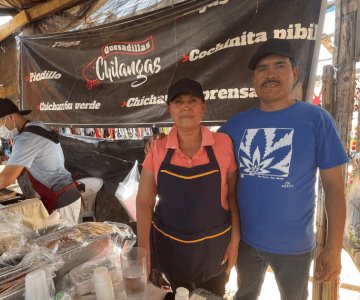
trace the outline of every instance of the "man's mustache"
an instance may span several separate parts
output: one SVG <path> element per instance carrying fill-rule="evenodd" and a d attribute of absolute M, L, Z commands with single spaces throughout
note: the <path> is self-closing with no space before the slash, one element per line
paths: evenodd
<path fill-rule="evenodd" d="M 281 83 L 277 80 L 272 79 L 270 80 L 266 80 L 266 81 L 262 83 L 262 87 L 263 86 L 270 84 L 279 84 Z"/>

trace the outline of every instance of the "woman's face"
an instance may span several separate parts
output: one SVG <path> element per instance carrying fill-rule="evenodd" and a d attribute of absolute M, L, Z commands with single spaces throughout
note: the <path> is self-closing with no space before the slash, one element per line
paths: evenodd
<path fill-rule="evenodd" d="M 200 98 L 192 95 L 193 94 L 179 94 L 169 103 L 168 109 L 174 122 L 179 129 L 190 129 L 198 127 L 205 111 L 205 105 L 204 101 Z"/>

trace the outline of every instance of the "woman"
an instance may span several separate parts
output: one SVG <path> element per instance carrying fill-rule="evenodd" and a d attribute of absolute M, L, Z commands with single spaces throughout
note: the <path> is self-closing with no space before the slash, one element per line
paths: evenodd
<path fill-rule="evenodd" d="M 240 237 L 239 216 L 235 196 L 236 167 L 231 140 L 225 134 L 212 132 L 199 124 L 206 108 L 202 88 L 198 82 L 186 78 L 172 84 L 169 88 L 167 101 L 168 109 L 175 124 L 168 136 L 160 140 L 155 140 L 144 161 L 137 198 L 137 219 L 138 245 L 148 251 L 148 269 L 153 268 L 165 274 L 173 290 L 180 286 L 186 287 L 191 291 L 197 288 L 203 288 L 223 297 L 229 273 L 236 261 Z M 159 200 L 155 202 L 156 194 Z"/>

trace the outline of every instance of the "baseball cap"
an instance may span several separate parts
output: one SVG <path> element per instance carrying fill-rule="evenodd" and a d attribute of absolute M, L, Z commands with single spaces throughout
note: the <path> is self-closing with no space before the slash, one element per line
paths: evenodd
<path fill-rule="evenodd" d="M 22 115 L 26 115 L 30 113 L 32 111 L 30 110 L 19 110 L 18 108 L 10 99 L 6 98 L 0 98 L 0 118 L 1 118 L 13 113 L 19 113 Z"/>
<path fill-rule="evenodd" d="M 198 97 L 204 100 L 203 90 L 201 84 L 198 82 L 191 79 L 185 78 L 183 78 L 171 84 L 168 90 L 167 96 L 167 102 L 168 104 L 173 100 L 175 96 L 181 93 L 188 93 Z"/>
<path fill-rule="evenodd" d="M 288 40 L 284 39 L 278 39 L 270 38 L 264 43 L 259 47 L 249 62 L 248 67 L 250 70 L 254 70 L 259 60 L 269 55 L 273 54 L 277 54 L 282 55 L 288 57 L 294 61 L 294 54 L 290 44 Z"/>

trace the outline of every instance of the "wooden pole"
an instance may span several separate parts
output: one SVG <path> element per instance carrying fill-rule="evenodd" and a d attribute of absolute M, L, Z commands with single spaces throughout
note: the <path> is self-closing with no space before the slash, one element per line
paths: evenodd
<path fill-rule="evenodd" d="M 357 92 L 356 94 L 358 106 L 357 109 L 358 114 L 357 125 L 357 131 L 356 148 L 356 152 L 360 152 L 360 78 L 358 81 L 356 92 Z M 358 23 L 359 21 L 358 28 L 360 28 L 360 19 L 358 16 Z M 359 167 L 359 171 L 360 173 L 360 169 Z M 359 4 L 360 2 L 360 0 L 359 0 Z M 360 14 L 360 13 L 358 14 L 359 16 Z M 360 30 L 359 33 L 360 35 Z M 360 38 L 359 39 L 360 41 Z"/>
<path fill-rule="evenodd" d="M 360 153 L 360 79 L 359 79 L 356 90 L 356 97 L 358 105 L 357 110 L 358 114 L 357 123 L 356 129 L 357 128 L 356 147 L 356 152 L 359 153 Z M 353 171 L 353 179 L 356 178 L 360 178 L 360 158 L 358 158 L 356 162 L 355 160 L 355 168 Z M 359 22 L 358 27 L 359 28 L 360 28 L 360 24 Z M 358 20 L 360 22 L 360 19 L 359 17 Z M 359 1 L 359 6 L 360 4 L 360 0 Z"/>
<path fill-rule="evenodd" d="M 315 259 L 313 264 L 316 265 L 316 258 L 320 252 L 325 246 L 327 229 L 327 223 L 325 207 L 325 197 L 320 179 L 319 181 L 316 211 L 316 246 L 314 255 Z M 334 66 L 328 65 L 323 67 L 322 88 L 322 106 L 332 114 L 334 107 L 334 98 L 335 76 L 335 71 Z M 314 280 L 313 285 L 312 300 L 329 299 L 333 298 L 327 298 L 322 296 L 328 294 L 329 288 L 328 284 L 323 284 L 318 282 Z"/>
<path fill-rule="evenodd" d="M 341 139 L 348 150 L 349 148 L 349 134 L 351 127 L 351 121 L 354 103 L 355 83 L 355 50 L 356 30 L 357 4 L 358 0 L 337 0 L 336 5 L 337 17 L 335 26 L 336 30 L 335 37 L 335 49 L 333 59 L 333 64 L 338 70 L 336 75 L 337 79 L 336 84 L 336 94 L 334 104 L 334 110 L 333 114 L 338 127 Z"/>
<path fill-rule="evenodd" d="M 333 64 L 337 70 L 336 72 L 328 70 L 328 66 L 324 68 L 323 99 L 324 106 L 333 116 L 336 122 L 342 142 L 348 151 L 349 147 L 349 133 L 351 129 L 351 122 L 354 102 L 355 82 L 355 50 L 356 30 L 357 4 L 358 0 L 336 0 L 335 40 L 335 46 L 333 58 Z M 316 264 L 316 255 L 326 244 L 327 221 L 323 191 L 320 184 L 318 197 L 317 224 L 317 246 L 315 256 L 315 266 Z M 332 281 L 324 283 L 314 282 L 313 291 L 313 300 L 337 300 L 339 297 L 339 278 Z M 330 88 L 331 78 L 335 77 L 336 79 L 333 83 L 334 88 Z"/>

